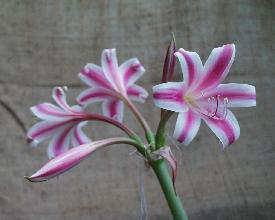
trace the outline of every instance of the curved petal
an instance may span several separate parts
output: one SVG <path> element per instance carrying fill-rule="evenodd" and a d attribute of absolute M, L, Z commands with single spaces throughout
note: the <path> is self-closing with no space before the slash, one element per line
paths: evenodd
<path fill-rule="evenodd" d="M 216 120 L 210 117 L 204 117 L 203 119 L 206 123 L 219 139 L 222 143 L 224 148 L 229 145 L 231 144 L 239 138 L 240 134 L 240 128 L 238 122 L 233 113 L 229 110 L 227 110 L 227 114 L 225 119 L 223 120 Z"/>
<path fill-rule="evenodd" d="M 144 74 L 145 70 L 137 58 L 133 58 L 126 61 L 119 66 L 119 71 L 123 78 L 124 86 L 127 87 L 135 82 Z"/>
<path fill-rule="evenodd" d="M 90 63 L 88 63 L 81 71 L 78 76 L 83 82 L 92 87 L 101 87 L 111 89 L 113 88 L 106 78 L 103 72 L 102 68 L 97 65 Z"/>
<path fill-rule="evenodd" d="M 71 135 L 72 129 L 75 125 L 74 123 L 73 125 L 67 126 L 63 129 L 56 132 L 49 143 L 48 148 L 48 154 L 49 158 L 52 158 L 57 156 L 63 153 L 68 150 L 71 138 Z"/>
<path fill-rule="evenodd" d="M 195 85 L 198 81 L 200 78 L 202 73 L 203 67 L 201 60 L 198 54 L 194 52 L 185 51 L 185 50 L 181 48 L 178 52 L 175 53 L 180 63 L 183 75 L 183 77 L 184 81 L 188 88 Z"/>
<path fill-rule="evenodd" d="M 123 118 L 124 109 L 124 105 L 122 101 L 118 100 L 108 100 L 104 101 L 102 106 L 103 112 L 104 115 L 108 117 L 112 118 L 120 122 L 122 122 Z"/>
<path fill-rule="evenodd" d="M 153 96 L 156 107 L 157 106 L 161 108 L 177 112 L 185 112 L 189 109 L 188 108 L 183 98 L 185 90 L 185 86 L 184 83 L 176 82 L 167 82 L 169 83 L 164 83 L 157 85 L 153 87 Z"/>
<path fill-rule="evenodd" d="M 201 120 L 198 116 L 190 110 L 187 110 L 189 111 L 183 113 L 179 113 L 176 124 L 175 130 L 173 135 L 178 141 L 187 146 L 193 139 L 196 135 L 198 131 L 200 126 Z"/>
<path fill-rule="evenodd" d="M 64 91 L 61 87 L 54 87 L 52 92 L 52 96 L 56 103 L 63 109 L 68 112 L 72 112 L 73 113 L 70 106 L 67 104 L 66 95 Z"/>
<path fill-rule="evenodd" d="M 40 169 L 30 177 L 24 177 L 33 182 L 37 182 L 49 180 L 50 179 L 61 174 L 66 171 L 75 166 L 87 157 L 101 146 L 98 142 L 93 142 L 93 143 L 82 145 L 75 147 L 56 157 L 55 157 L 48 162 Z"/>
<path fill-rule="evenodd" d="M 85 125 L 86 125 L 87 122 L 82 122 L 80 123 L 76 126 L 74 128 L 72 132 L 72 139 L 71 141 L 73 146 L 76 147 L 80 145 L 86 144 L 91 142 L 91 139 L 85 135 L 81 128 Z"/>
<path fill-rule="evenodd" d="M 38 143 L 42 142 L 43 141 L 53 135 L 61 129 L 65 127 L 70 121 L 68 120 L 66 121 L 45 121 L 39 122 L 32 126 L 29 130 L 27 134 L 28 139 L 29 139 Z"/>
<path fill-rule="evenodd" d="M 117 60 L 116 51 L 115 49 L 107 49 L 103 50 L 101 58 L 102 68 L 104 72 L 105 76 L 116 91 L 120 92 L 124 92 L 126 90 L 122 81 L 122 77 L 119 72 L 118 68 L 118 64 Z"/>
<path fill-rule="evenodd" d="M 92 88 L 84 90 L 77 98 L 77 102 L 81 105 L 85 105 L 106 100 L 108 100 L 111 98 L 115 97 L 115 96 L 114 92 L 111 91 L 106 89 L 97 87 L 98 88 Z"/>
<path fill-rule="evenodd" d="M 39 182 L 48 180 L 63 173 L 68 170 L 75 166 L 83 160 L 89 156 L 98 149 L 102 147 L 110 146 L 110 145 L 118 143 L 121 143 L 120 138 L 111 138 L 107 139 L 93 142 L 75 147 L 59 155 L 52 159 L 48 162 L 40 169 L 35 173 L 29 177 L 25 176 L 26 179 L 33 182 Z"/>
<path fill-rule="evenodd" d="M 127 94 L 130 99 L 136 101 L 143 103 L 145 102 L 145 100 L 148 96 L 148 92 L 143 88 L 139 86 L 134 84 L 134 85 L 131 86 L 127 88 Z"/>
<path fill-rule="evenodd" d="M 225 79 L 234 60 L 235 54 L 235 45 L 233 44 L 228 44 L 221 47 L 213 49 L 211 53 L 204 66 L 204 74 L 201 79 L 196 88 L 201 91 L 209 90 L 216 87 L 218 85 Z"/>
<path fill-rule="evenodd" d="M 230 83 L 228 84 L 221 84 L 212 90 L 204 94 L 204 96 L 200 98 L 202 99 L 206 102 L 209 97 L 219 97 L 221 101 L 222 100 L 226 99 L 228 100 L 227 107 L 247 107 L 256 106 L 256 91 L 254 86 L 246 84 Z"/>
<path fill-rule="evenodd" d="M 62 109 L 50 103 L 44 103 L 31 107 L 30 109 L 33 113 L 36 116 L 41 119 L 46 120 L 61 120 L 68 119 L 73 116 L 72 115 L 71 113 L 66 112 Z"/>
<path fill-rule="evenodd" d="M 86 114 L 86 113 L 82 106 L 78 105 L 74 105 L 70 107 L 71 109 L 75 114 L 74 115 L 75 117 L 80 116 L 85 116 Z"/>

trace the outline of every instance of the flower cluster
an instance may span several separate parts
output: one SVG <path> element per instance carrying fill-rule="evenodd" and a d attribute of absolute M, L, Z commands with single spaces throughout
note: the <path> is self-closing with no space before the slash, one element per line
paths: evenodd
<path fill-rule="evenodd" d="M 118 67 L 116 53 L 115 49 L 107 49 L 103 50 L 101 59 L 102 67 L 100 67 L 95 64 L 89 63 L 83 68 L 79 74 L 80 79 L 89 86 L 91 87 L 80 94 L 77 99 L 78 105 L 70 107 L 67 103 L 64 90 L 60 87 L 54 88 L 52 96 L 58 107 L 49 103 L 44 103 L 31 107 L 33 114 L 44 121 L 35 124 L 29 131 L 27 135 L 29 140 L 36 144 L 45 140 L 51 138 L 48 147 L 48 156 L 52 158 L 68 150 L 70 143 L 75 147 L 92 141 L 82 132 L 81 127 L 86 124 L 89 116 L 85 111 L 83 107 L 95 102 L 103 102 L 102 106 L 103 114 L 118 121 L 122 121 L 123 117 L 124 101 L 132 100 L 140 102 L 144 102 L 148 95 L 147 91 L 134 83 L 142 76 L 145 71 L 143 67 L 140 63 L 137 58 L 133 58 L 126 61 Z"/>
<path fill-rule="evenodd" d="M 254 86 L 234 83 L 221 84 L 228 74 L 235 57 L 235 44 L 229 44 L 213 49 L 207 61 L 203 64 L 198 54 L 181 49 L 177 51 L 174 36 L 168 47 L 164 64 L 161 84 L 153 86 L 153 97 L 155 105 L 161 109 L 159 125 L 156 134 L 153 133 L 147 121 L 131 101 L 137 101 L 143 103 L 148 96 L 147 91 L 134 83 L 144 74 L 145 70 L 137 58 L 130 59 L 118 65 L 115 49 L 104 49 L 101 56 L 101 66 L 89 63 L 80 71 L 79 78 L 90 87 L 83 91 L 76 99 L 77 105 L 71 106 L 66 102 L 66 87 L 54 87 L 52 96 L 56 104 L 44 103 L 31 107 L 33 114 L 42 120 L 33 126 L 28 132 L 28 140 L 34 145 L 49 139 L 48 150 L 49 161 L 40 169 L 32 175 L 26 177 L 29 181 L 37 182 L 44 181 L 57 176 L 75 166 L 100 148 L 116 144 L 126 144 L 135 148 L 137 153 L 143 157 L 153 169 L 162 187 L 174 219 L 188 219 L 186 214 L 176 193 L 176 187 L 175 183 L 178 169 L 178 163 L 170 147 L 165 144 L 166 123 L 174 112 L 178 114 L 173 137 L 184 145 L 188 145 L 195 137 L 203 120 L 223 144 L 223 148 L 235 142 L 240 137 L 240 128 L 236 117 L 228 108 L 256 106 L 256 92 Z M 82 127 L 90 121 L 95 120 L 113 125 L 123 131 L 128 137 L 114 137 L 93 141 L 82 131 Z M 144 130 L 146 142 L 123 122 L 124 105 L 129 108 Z M 101 101 L 103 114 L 88 113 L 85 108 L 89 105 Z M 182 70 L 183 82 L 173 82 L 174 71 L 176 63 L 177 58 Z M 165 162 L 170 166 L 172 173 L 170 178 Z"/>
<path fill-rule="evenodd" d="M 58 87 L 53 89 L 53 98 L 57 105 L 44 103 L 31 107 L 31 111 L 43 121 L 36 124 L 29 130 L 28 137 L 31 142 L 36 143 L 49 139 L 48 152 L 49 157 L 54 158 L 28 179 L 32 181 L 43 181 L 60 174 L 78 163 L 99 148 L 113 144 L 124 143 L 131 145 L 150 162 L 161 159 L 165 159 L 172 169 L 173 183 L 175 183 L 177 167 L 176 159 L 167 145 L 158 141 L 159 137 L 164 139 L 165 124 L 173 112 L 178 113 L 174 134 L 175 138 L 184 145 L 188 145 L 193 140 L 199 129 L 202 120 L 207 124 L 225 147 L 236 141 L 240 135 L 240 129 L 236 117 L 228 108 L 256 106 L 256 94 L 254 86 L 234 83 L 222 84 L 227 75 L 235 57 L 235 44 L 228 44 L 213 50 L 204 65 L 197 53 L 181 49 L 177 51 L 173 40 L 168 48 L 163 71 L 162 83 L 153 87 L 153 97 L 156 106 L 162 108 L 158 132 L 154 135 L 149 125 L 131 101 L 144 102 L 148 95 L 147 91 L 134 83 L 144 74 L 145 70 L 137 58 L 133 58 L 123 62 L 119 67 L 115 49 L 104 49 L 101 56 L 101 66 L 89 63 L 79 73 L 80 79 L 90 87 L 82 92 L 77 98 L 78 105 L 71 106 L 67 104 L 64 88 Z M 80 128 L 92 119 L 112 124 L 121 129 L 127 134 L 129 138 L 110 138 L 92 142 L 90 138 L 85 135 Z M 122 123 L 123 119 L 124 105 L 128 106 L 143 127 L 148 143 L 143 143 L 142 138 Z M 101 102 L 103 115 L 98 115 L 86 112 L 85 106 L 96 102 Z M 172 82 L 177 57 L 180 64 L 184 82 Z M 75 148 L 69 149 L 70 145 Z"/>

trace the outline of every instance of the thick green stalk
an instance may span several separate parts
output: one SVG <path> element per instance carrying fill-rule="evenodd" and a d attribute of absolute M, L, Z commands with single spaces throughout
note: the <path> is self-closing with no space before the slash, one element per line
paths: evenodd
<path fill-rule="evenodd" d="M 161 119 L 158 126 L 156 136 L 156 149 L 158 149 L 164 146 L 165 144 L 165 132 L 166 124 L 170 117 L 172 116 L 173 112 L 166 110 L 162 110 Z"/>
<path fill-rule="evenodd" d="M 188 220 L 188 218 L 183 207 L 181 200 L 177 195 L 174 190 L 174 188 L 173 183 L 166 165 L 164 160 L 157 160 L 151 162 L 151 165 L 158 179 L 166 199 L 172 215 L 174 219 L 175 220 Z M 165 131 L 166 123 L 173 113 L 173 112 L 165 110 L 162 113 L 161 119 L 159 123 L 156 135 L 156 149 L 158 149 L 164 146 L 166 141 L 165 140 Z"/>
<path fill-rule="evenodd" d="M 172 215 L 174 220 L 188 220 L 187 214 L 186 214 L 180 199 L 176 194 L 174 190 L 172 181 L 169 172 L 165 163 L 163 159 L 160 160 L 153 161 L 152 160 L 151 165 L 158 179 L 161 186 L 163 192 L 165 196 Z"/>

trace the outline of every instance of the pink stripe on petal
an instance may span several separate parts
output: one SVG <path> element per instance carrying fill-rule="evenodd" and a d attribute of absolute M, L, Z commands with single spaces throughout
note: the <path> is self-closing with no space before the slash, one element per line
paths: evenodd
<path fill-rule="evenodd" d="M 116 91 L 120 92 L 124 92 L 125 88 L 125 87 L 122 82 L 122 77 L 119 72 L 118 68 L 118 64 L 117 60 L 116 51 L 115 49 L 104 49 L 102 53 L 101 60 L 102 66 L 105 76 Z"/>
<path fill-rule="evenodd" d="M 93 64 L 90 63 L 86 65 L 79 74 L 79 76 L 82 81 L 90 86 L 101 87 L 105 88 L 112 89 L 112 87 L 106 78 L 103 72 L 102 68 L 94 64 Z"/>
<path fill-rule="evenodd" d="M 38 182 L 48 180 L 63 173 L 68 170 L 75 166 L 88 156 L 98 148 L 98 145 L 94 144 L 91 144 L 87 145 L 83 145 L 73 148 L 58 156 L 52 159 L 47 163 L 39 170 L 31 176 L 27 178 L 29 180 L 34 182 Z"/>
<path fill-rule="evenodd" d="M 39 104 L 30 108 L 34 115 L 36 115 L 38 118 L 46 120 L 62 120 L 72 118 L 70 117 L 75 116 L 71 113 L 65 112 L 64 110 L 56 106 L 49 103 L 41 103 L 43 104 Z"/>
<path fill-rule="evenodd" d="M 124 105 L 122 101 L 118 100 L 111 100 L 103 102 L 102 108 L 103 110 L 103 114 L 108 117 L 112 118 L 120 122 L 122 122 L 124 110 Z"/>
<path fill-rule="evenodd" d="M 126 61 L 122 64 L 120 65 L 119 70 L 120 74 L 122 75 L 125 87 L 126 87 L 133 84 L 136 81 L 144 74 L 145 70 L 143 66 L 142 66 L 137 58 L 133 58 Z"/>
<path fill-rule="evenodd" d="M 27 177 L 27 179 L 34 182 L 38 182 L 48 180 L 63 173 L 68 170 L 75 166 L 95 151 L 99 148 L 107 145 L 103 145 L 102 141 L 96 141 L 98 142 L 94 142 L 87 144 L 81 145 L 77 147 L 75 147 L 55 157 L 48 162 L 40 169 L 30 177 Z"/>
<path fill-rule="evenodd" d="M 134 85 L 131 86 L 127 88 L 127 94 L 130 99 L 136 101 L 143 103 L 144 103 L 145 100 L 148 96 L 148 92 L 146 90 L 139 86 L 134 84 Z"/>
<path fill-rule="evenodd" d="M 219 96 L 220 101 L 222 101 L 226 98 L 228 100 L 227 107 L 247 107 L 256 106 L 256 94 L 255 87 L 250 85 L 244 84 L 232 83 L 228 83 L 230 84 L 221 84 L 212 90 L 209 90 L 211 91 L 205 93 L 203 97 L 199 99 L 202 100 L 207 103 L 208 96 L 209 97 L 215 97 Z"/>
<path fill-rule="evenodd" d="M 87 137 L 84 133 L 81 128 L 82 127 L 87 123 L 85 122 L 81 122 L 83 123 L 79 123 L 73 130 L 72 137 L 72 143 L 74 147 L 84 144 L 91 142 L 91 139 Z"/>
<path fill-rule="evenodd" d="M 38 142 L 40 142 L 48 138 L 58 131 L 63 127 L 66 126 L 72 122 L 74 120 L 68 120 L 66 121 L 60 121 L 62 122 L 54 121 L 44 121 L 36 123 L 33 127 L 30 128 L 27 135 L 29 139 L 35 140 Z"/>
<path fill-rule="evenodd" d="M 185 145 L 187 145 L 193 140 L 197 133 L 199 129 L 201 121 L 199 117 L 190 110 L 188 111 L 183 113 L 179 113 L 176 124 L 174 134 L 173 136 L 180 142 Z"/>
<path fill-rule="evenodd" d="M 107 100 L 114 97 L 117 97 L 117 95 L 113 92 L 109 90 L 109 91 L 105 89 L 101 88 L 93 88 L 85 90 L 77 97 L 77 102 L 82 105 L 85 105 L 96 102 Z"/>
<path fill-rule="evenodd" d="M 161 108 L 177 112 L 183 112 L 187 111 L 188 107 L 185 103 L 183 98 L 185 90 L 185 86 L 184 83 L 174 82 L 167 82 L 169 83 L 165 83 L 157 85 L 153 87 L 153 96 L 156 107 L 157 106 Z"/>
<path fill-rule="evenodd" d="M 67 104 L 66 95 L 64 91 L 61 87 L 54 87 L 52 92 L 52 96 L 56 103 L 63 109 L 68 112 L 74 113 L 71 109 L 69 105 Z"/>
<path fill-rule="evenodd" d="M 56 121 L 43 121 L 37 123 L 30 128 L 27 135 L 30 140 L 35 140 L 38 142 L 40 142 L 48 138 L 54 134 L 59 128 L 67 124 L 67 121 L 58 122 Z"/>
<path fill-rule="evenodd" d="M 203 68 L 201 60 L 198 54 L 194 52 L 185 51 L 185 50 L 181 48 L 178 53 L 177 51 L 175 54 L 178 58 L 181 65 L 184 81 L 188 87 L 190 87 L 196 83 L 199 79 L 201 76 L 202 70 Z"/>
<path fill-rule="evenodd" d="M 229 110 L 227 110 L 227 115 L 225 119 L 223 120 L 216 120 L 210 117 L 204 117 L 203 119 L 206 123 L 219 139 L 222 142 L 223 146 L 224 147 L 225 147 L 231 144 L 237 140 L 239 138 L 240 134 L 240 128 L 238 122 L 233 113 Z"/>
<path fill-rule="evenodd" d="M 233 44 L 228 44 L 218 48 L 213 49 L 213 50 L 210 55 L 204 66 L 204 77 L 202 78 L 200 82 L 197 86 L 198 90 L 207 90 L 215 87 L 223 81 L 227 75 L 232 64 L 234 60 L 235 54 L 235 45 Z"/>
<path fill-rule="evenodd" d="M 157 100 L 165 100 L 172 101 L 172 100 L 177 102 L 181 102 L 183 98 L 182 94 L 177 90 L 173 89 L 169 89 L 169 90 L 157 92 L 154 92 L 153 97 Z"/>
<path fill-rule="evenodd" d="M 121 138 L 109 138 L 111 139 L 102 140 L 78 146 L 71 149 L 59 155 L 52 159 L 48 162 L 40 169 L 35 173 L 29 177 L 24 177 L 33 182 L 37 182 L 44 181 L 48 180 L 63 173 L 68 170 L 80 163 L 83 160 L 89 156 L 98 149 L 104 147 L 112 145 L 112 144 L 121 143 Z"/>
<path fill-rule="evenodd" d="M 48 146 L 48 154 L 49 158 L 51 158 L 55 157 L 68 150 L 71 138 L 71 133 L 72 129 L 75 125 L 74 123 L 73 125 L 67 126 L 63 129 L 56 133 L 55 134 L 51 140 Z"/>

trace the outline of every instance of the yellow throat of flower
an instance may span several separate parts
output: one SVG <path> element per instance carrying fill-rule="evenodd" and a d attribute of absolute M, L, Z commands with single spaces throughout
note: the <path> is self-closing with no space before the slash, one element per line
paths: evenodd
<path fill-rule="evenodd" d="M 199 108 L 199 107 L 196 102 L 196 100 L 190 95 L 185 95 L 184 94 L 183 99 L 186 103 L 186 104 L 195 108 Z"/>

